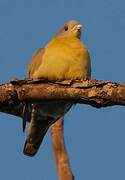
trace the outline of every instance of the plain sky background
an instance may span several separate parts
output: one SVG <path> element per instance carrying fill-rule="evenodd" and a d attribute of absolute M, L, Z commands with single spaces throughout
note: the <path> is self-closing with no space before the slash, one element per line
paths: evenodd
<path fill-rule="evenodd" d="M 40 47 L 44 46 L 58 30 L 67 20 L 74 19 L 79 20 L 83 27 L 82 39 L 90 50 L 92 65 L 92 78 L 121 82 L 125 81 L 125 0 L 0 0 L 0 83 L 8 82 L 8 81 L 15 77 L 22 79 L 25 77 L 27 67 L 30 61 L 32 54 Z M 118 106 L 98 109 L 85 105 L 77 105 L 65 116 L 65 133 L 66 143 L 70 158 L 70 161 L 76 180 L 125 180 L 125 107 Z M 49 131 L 45 138 L 41 148 L 36 156 L 32 158 L 24 156 L 22 152 L 26 134 L 23 134 L 22 129 L 21 120 L 16 117 L 0 113 L 0 180 L 6 180 L 10 179 L 15 180 L 57 180 L 54 158 L 52 152 Z"/>

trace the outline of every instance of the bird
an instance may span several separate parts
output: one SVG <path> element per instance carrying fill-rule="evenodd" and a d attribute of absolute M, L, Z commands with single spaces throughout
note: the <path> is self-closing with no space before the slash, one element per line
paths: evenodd
<path fill-rule="evenodd" d="M 89 51 L 85 44 L 81 40 L 82 25 L 78 21 L 74 20 L 70 20 L 63 25 L 60 29 L 47 44 L 45 47 L 38 49 L 32 57 L 32 60 L 28 68 L 28 73 L 27 77 L 34 80 L 43 78 L 51 81 L 77 80 L 91 79 L 91 65 Z M 24 146 L 23 153 L 28 156 L 34 156 L 37 152 L 42 142 L 44 137 L 48 130 L 50 126 L 56 122 L 59 118 L 63 116 L 69 111 L 73 104 L 73 103 L 60 100 L 54 100 L 50 102 L 43 102 L 30 104 L 29 108 L 25 108 L 28 114 L 29 120 L 29 127 L 28 132 Z M 24 127 L 25 129 L 25 124 Z"/>

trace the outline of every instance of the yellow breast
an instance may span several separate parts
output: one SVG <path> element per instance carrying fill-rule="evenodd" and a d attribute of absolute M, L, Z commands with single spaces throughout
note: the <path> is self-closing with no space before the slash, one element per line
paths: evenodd
<path fill-rule="evenodd" d="M 47 46 L 45 50 L 45 52 L 42 58 L 42 62 L 39 67 L 35 72 L 33 75 L 33 78 L 46 78 L 50 80 L 56 80 L 75 79 L 80 79 L 89 78 L 91 73 L 91 69 L 90 62 L 89 54 L 87 49 L 84 45 L 79 39 L 70 37 L 66 37 L 64 38 L 54 38 Z"/>

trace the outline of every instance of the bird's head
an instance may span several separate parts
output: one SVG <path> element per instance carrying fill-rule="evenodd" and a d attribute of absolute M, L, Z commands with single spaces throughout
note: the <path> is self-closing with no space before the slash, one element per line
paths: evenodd
<path fill-rule="evenodd" d="M 71 20 L 67 22 L 60 30 L 56 35 L 56 37 L 67 37 L 65 36 L 69 37 L 67 36 L 75 37 L 80 39 L 81 35 L 81 31 L 82 25 L 81 24 L 74 20 Z"/>

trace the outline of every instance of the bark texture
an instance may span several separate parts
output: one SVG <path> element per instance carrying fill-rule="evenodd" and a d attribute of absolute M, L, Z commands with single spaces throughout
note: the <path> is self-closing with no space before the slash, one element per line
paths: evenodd
<path fill-rule="evenodd" d="M 17 81 L 12 81 L 12 82 L 0 85 L 0 112 L 8 113 L 17 116 L 21 117 L 23 110 L 23 105 L 29 103 L 44 101 L 58 100 L 62 99 L 66 101 L 70 101 L 76 103 L 81 103 L 90 105 L 99 108 L 109 106 L 117 105 L 121 105 L 125 106 L 125 84 L 120 84 L 116 83 L 97 80 L 74 81 L 74 82 L 70 81 L 60 82 L 49 82 L 46 80 L 39 80 L 35 81 L 29 80 L 19 80 Z M 51 128 L 52 147 L 53 147 L 57 170 L 60 180 L 75 180 L 72 172 L 70 166 L 64 140 L 63 129 L 63 125 L 64 121 L 62 117 L 61 119 L 54 124 Z"/>
<path fill-rule="evenodd" d="M 57 169 L 57 172 L 59 176 L 59 180 L 74 180 L 74 175 L 73 177 L 72 171 L 70 167 L 68 156 L 68 155 L 65 145 L 64 139 L 64 135 L 63 128 L 64 120 L 63 118 L 59 118 L 61 119 L 56 122 L 56 123 L 52 125 L 51 130 L 51 138 L 53 150 L 55 158 L 56 165 Z"/>
<path fill-rule="evenodd" d="M 68 82 L 58 82 L 54 83 L 50 82 L 46 82 L 43 80 L 34 81 L 30 80 L 20 80 L 18 81 L 13 81 L 9 83 L 1 85 L 0 86 L 0 111 L 3 112 L 8 113 L 19 116 L 19 115 L 22 111 L 21 108 L 24 102 L 25 103 L 29 103 L 43 101 L 51 101 L 56 99 L 60 100 L 61 99 L 72 102 L 77 103 L 89 104 L 90 105 L 98 108 L 103 107 L 115 105 L 125 105 L 125 84 L 121 84 L 110 82 L 101 81 L 97 80 Z"/>

